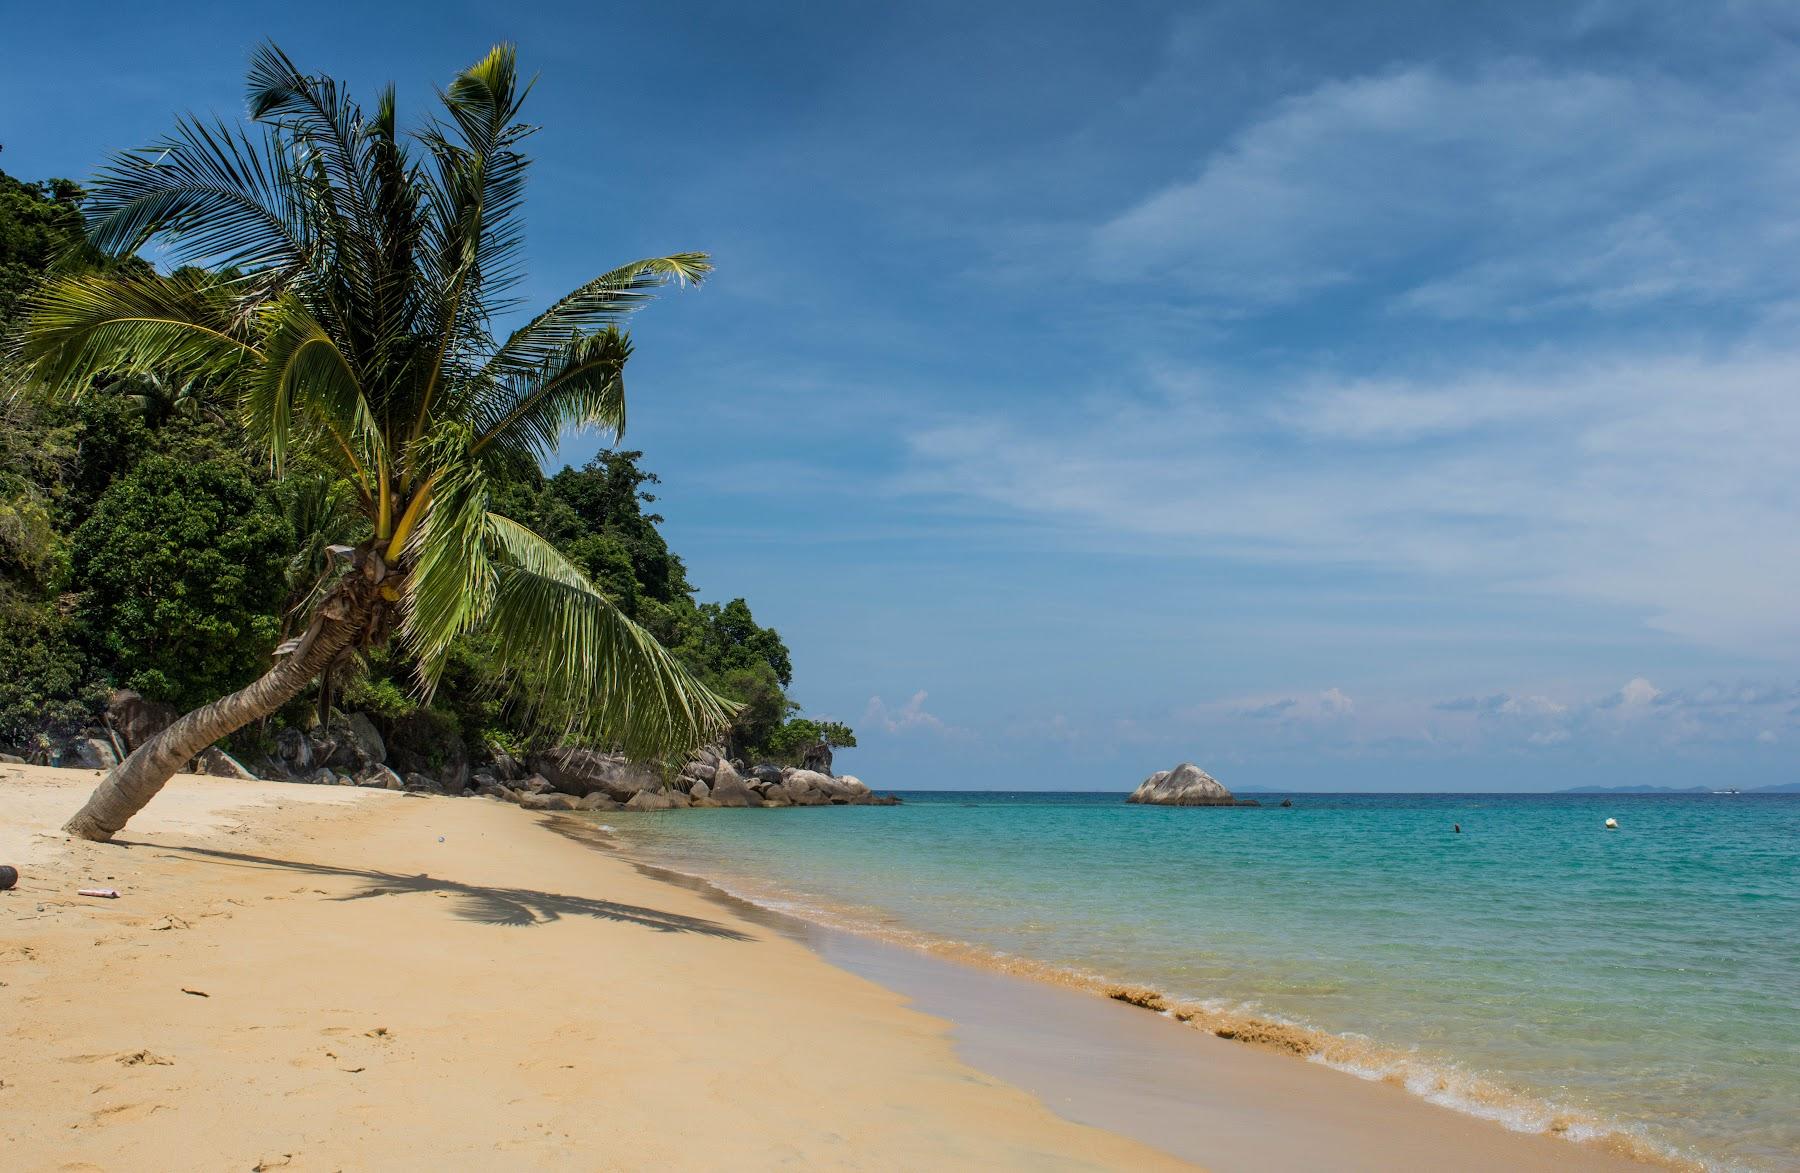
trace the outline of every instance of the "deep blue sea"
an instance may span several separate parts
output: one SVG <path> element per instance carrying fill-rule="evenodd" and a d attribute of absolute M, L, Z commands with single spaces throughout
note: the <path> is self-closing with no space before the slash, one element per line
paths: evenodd
<path fill-rule="evenodd" d="M 905 792 L 904 807 L 694 811 L 604 815 L 648 859 L 710 878 L 739 895 L 842 926 L 1075 984 L 1125 983 L 1155 989 L 1205 1024 L 1261 1017 L 1316 1039 L 1314 1060 L 1406 1085 L 1419 1095 L 1523 1129 L 1619 1133 L 1719 1168 L 1800 1169 L 1800 797 L 1744 796 L 1426 795 L 1257 795 L 1261 809 L 1145 808 L 1109 794 Z"/>

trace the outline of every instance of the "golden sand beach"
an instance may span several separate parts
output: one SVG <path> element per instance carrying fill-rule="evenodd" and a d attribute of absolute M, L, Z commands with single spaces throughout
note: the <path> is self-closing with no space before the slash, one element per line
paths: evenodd
<path fill-rule="evenodd" d="M 1083 1030 L 1158 1031 L 1157 1017 L 1061 990 L 1107 1017 L 1033 1023 L 999 1013 L 1009 1001 L 1054 1015 L 1073 1003 L 1033 1002 L 1029 982 L 990 974 L 988 1040 L 959 1050 L 957 1025 L 914 1009 L 901 994 L 830 963 L 793 934 L 695 886 L 672 883 L 541 825 L 549 818 L 499 803 L 179 776 L 114 845 L 69 841 L 55 830 L 96 779 L 92 772 L 0 766 L 0 861 L 18 866 L 22 879 L 0 902 L 0 1145 L 10 1169 L 424 1169 L 460 1168 L 1273 1169 L 1329 1168 L 1626 1169 L 1624 1159 L 1545 1137 L 1516 1134 L 1310 1064 L 1168 1026 L 1185 1051 L 1146 1034 L 1139 1075 L 1199 1097 L 1190 1110 L 1132 1114 L 1129 1103 L 1046 1106 L 1082 1092 Z M 991 1073 L 995 1032 L 1040 1033 L 1070 1066 L 1039 1060 L 1038 1096 Z M 77 896 L 82 887 L 116 888 L 117 900 Z"/>

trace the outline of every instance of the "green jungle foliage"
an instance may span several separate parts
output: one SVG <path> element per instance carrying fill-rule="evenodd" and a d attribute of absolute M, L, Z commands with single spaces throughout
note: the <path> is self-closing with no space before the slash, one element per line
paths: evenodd
<path fill-rule="evenodd" d="M 326 546 L 365 538 L 351 486 L 321 469 L 275 482 L 250 455 L 230 411 L 204 385 L 141 377 L 120 380 L 73 404 L 42 402 L 0 365 L 0 746 L 25 749 L 93 722 L 111 689 L 130 686 L 152 699 L 187 708 L 244 685 L 264 671 L 327 564 Z M 604 450 L 586 465 L 507 487 L 500 508 L 547 538 L 705 683 L 745 705 L 730 733 L 732 752 L 751 760 L 794 761 L 821 737 L 835 747 L 856 744 L 847 726 L 802 718 L 786 693 L 794 672 L 789 652 L 776 630 L 758 625 L 746 600 L 698 604 L 681 558 L 668 548 L 652 506 L 657 477 L 640 466 L 641 452 Z M 330 709 L 368 712 L 382 730 L 398 767 L 425 770 L 531 748 L 521 716 L 534 702 L 533 680 L 501 673 L 490 635 L 459 638 L 429 704 L 420 704 L 405 659 L 381 647 L 340 663 L 322 697 Z M 29 185 L 0 172 L 0 337 L 10 336 L 22 302 L 53 261 L 80 248 L 79 188 L 61 179 Z M 243 751 L 268 750 L 277 722 L 305 726 L 319 719 L 317 692 L 236 738 Z"/>
<path fill-rule="evenodd" d="M 73 534 L 67 587 L 76 595 L 75 625 L 91 662 L 108 665 L 117 683 L 187 709 L 248 684 L 275 643 L 280 624 L 275 611 L 286 595 L 282 571 L 295 542 L 293 530 L 271 493 L 254 483 L 241 461 L 224 452 L 210 456 L 147 455 L 111 484 Z"/>

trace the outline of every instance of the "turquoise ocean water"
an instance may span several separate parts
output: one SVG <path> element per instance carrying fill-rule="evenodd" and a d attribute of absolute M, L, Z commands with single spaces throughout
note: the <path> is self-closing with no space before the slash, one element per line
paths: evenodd
<path fill-rule="evenodd" d="M 647 859 L 715 880 L 740 895 L 818 919 L 998 964 L 1033 962 L 1069 981 L 1145 985 L 1209 1015 L 1253 1015 L 1321 1032 L 1322 1060 L 1368 1078 L 1389 1078 L 1428 1098 L 1520 1128 L 1618 1132 L 1715 1168 L 1800 1169 L 1800 798 L 1743 796 L 1292 795 L 1292 810 L 1261 794 L 1262 809 L 1128 807 L 1118 794 L 904 792 L 904 807 L 605 815 Z"/>

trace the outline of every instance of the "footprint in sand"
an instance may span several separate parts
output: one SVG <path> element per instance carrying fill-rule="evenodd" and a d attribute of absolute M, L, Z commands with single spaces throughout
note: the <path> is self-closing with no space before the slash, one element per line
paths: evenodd
<path fill-rule="evenodd" d="M 92 1123 L 106 1125 L 143 1120 L 162 1110 L 171 1110 L 167 1105 L 148 1103 L 114 1105 L 98 1109 L 89 1114 Z"/>

